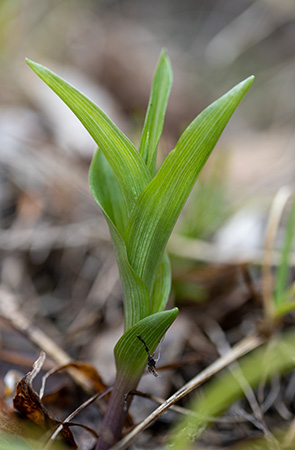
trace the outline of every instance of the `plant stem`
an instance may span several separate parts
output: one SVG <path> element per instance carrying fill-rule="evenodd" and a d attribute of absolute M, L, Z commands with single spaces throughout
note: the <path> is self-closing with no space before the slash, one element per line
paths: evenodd
<path fill-rule="evenodd" d="M 156 419 L 173 405 L 196 388 L 235 361 L 258 347 L 264 343 L 264 337 L 253 335 L 255 336 L 249 336 L 244 339 L 223 356 L 219 358 L 183 386 L 168 399 L 152 412 L 147 418 L 143 420 L 126 436 L 117 444 L 114 446 L 113 450 L 123 450 L 127 448 L 136 437 Z"/>
<path fill-rule="evenodd" d="M 121 437 L 123 427 L 127 417 L 127 413 L 133 396 L 129 396 L 126 401 L 126 394 L 136 389 L 138 383 L 140 379 L 140 376 L 130 378 L 125 375 L 127 374 L 122 375 L 118 374 L 113 387 L 109 402 L 107 411 L 102 424 L 102 431 L 97 443 L 95 450 L 109 450 Z"/>

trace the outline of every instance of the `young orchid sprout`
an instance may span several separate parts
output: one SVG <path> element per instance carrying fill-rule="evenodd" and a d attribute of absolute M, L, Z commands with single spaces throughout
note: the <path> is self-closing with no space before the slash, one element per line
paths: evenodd
<path fill-rule="evenodd" d="M 92 194 L 102 211 L 109 227 L 119 269 L 124 299 L 125 332 L 116 344 L 114 352 L 117 374 L 103 423 L 99 428 L 101 433 L 95 450 L 107 450 L 120 439 L 132 398 L 125 395 L 135 390 L 146 367 L 148 354 L 148 369 L 153 375 L 158 376 L 153 352 L 178 314 L 178 309 L 165 310 L 170 291 L 171 277 L 169 258 L 165 250 L 168 239 L 199 174 L 232 114 L 253 83 L 253 76 L 241 82 L 198 115 L 181 135 L 175 146 L 156 173 L 156 159 L 158 143 L 161 135 L 172 81 L 172 70 L 166 52 L 162 51 L 154 75 L 149 102 L 139 147 L 135 147 L 102 110 L 80 92 L 48 69 L 32 61 L 26 61 L 36 74 L 68 105 L 96 142 L 97 148 L 90 167 L 89 182 Z"/>

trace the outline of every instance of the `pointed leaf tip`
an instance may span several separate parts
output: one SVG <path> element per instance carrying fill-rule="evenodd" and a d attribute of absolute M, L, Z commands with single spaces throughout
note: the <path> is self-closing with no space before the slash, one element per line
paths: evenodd
<path fill-rule="evenodd" d="M 38 64 L 36 63 L 27 57 L 26 56 L 25 60 L 28 65 L 34 70 L 34 66 L 35 66 Z"/>
<path fill-rule="evenodd" d="M 88 98 L 58 75 L 42 65 L 27 59 L 27 63 L 31 68 L 64 102 L 72 111 L 80 121 L 92 137 L 105 156 L 112 169 L 119 184 L 126 202 L 128 211 L 131 211 L 137 198 L 149 182 L 151 177 L 143 159 L 132 143 L 101 109 Z"/>
<path fill-rule="evenodd" d="M 117 369 L 120 372 L 131 378 L 137 376 L 142 373 L 147 363 L 147 354 L 141 342 L 136 337 L 138 334 L 144 341 L 152 355 L 161 340 L 178 315 L 178 308 L 172 308 L 174 309 L 159 312 L 148 316 L 138 322 L 131 328 L 126 331 L 116 344 L 114 351 Z"/>
<path fill-rule="evenodd" d="M 150 95 L 148 108 L 146 114 L 139 148 L 139 152 L 142 156 L 151 175 L 154 176 L 158 143 L 162 133 L 165 115 L 172 82 L 172 69 L 170 61 L 166 53 L 166 51 L 162 50 L 157 65 L 154 75 Z"/>
<path fill-rule="evenodd" d="M 171 232 L 190 192 L 200 172 L 229 120 L 236 108 L 250 88 L 254 80 L 253 75 L 238 84 L 210 105 L 194 119 L 182 134 L 174 150 L 170 152 L 155 176 L 139 197 L 129 218 L 126 230 L 126 244 L 129 252 L 128 256 L 132 266 L 145 283 L 150 293 L 153 287 L 157 267 Z"/>
<path fill-rule="evenodd" d="M 249 89 L 252 85 L 255 79 L 255 76 L 254 75 L 250 75 L 250 76 L 246 78 L 246 79 L 241 82 L 241 84 L 247 84 L 249 87 Z"/>

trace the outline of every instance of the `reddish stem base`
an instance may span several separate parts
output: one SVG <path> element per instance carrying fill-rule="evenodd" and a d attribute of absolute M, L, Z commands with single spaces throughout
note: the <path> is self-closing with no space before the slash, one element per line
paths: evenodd
<path fill-rule="evenodd" d="M 95 450 L 109 450 L 115 443 L 119 441 L 122 435 L 122 430 L 127 417 L 127 413 L 131 402 L 132 397 L 130 395 L 126 402 L 126 394 L 135 389 L 136 389 L 139 379 L 131 380 L 118 376 L 114 384 L 110 398 L 107 411 L 103 421 L 101 434 L 98 440 Z"/>

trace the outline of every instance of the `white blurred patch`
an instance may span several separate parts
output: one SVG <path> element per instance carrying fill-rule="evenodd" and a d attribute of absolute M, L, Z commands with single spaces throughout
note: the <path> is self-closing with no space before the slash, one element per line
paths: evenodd
<path fill-rule="evenodd" d="M 262 247 L 264 240 L 265 217 L 261 211 L 247 207 L 234 214 L 216 234 L 215 239 L 215 243 L 218 249 L 218 253 L 226 260 L 246 260 L 251 259 L 256 250 Z"/>

